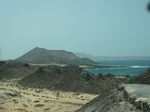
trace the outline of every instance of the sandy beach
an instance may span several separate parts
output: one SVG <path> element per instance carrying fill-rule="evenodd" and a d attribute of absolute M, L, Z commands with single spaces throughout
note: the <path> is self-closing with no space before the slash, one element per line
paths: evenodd
<path fill-rule="evenodd" d="M 24 88 L 17 83 L 17 79 L 13 79 L 15 80 L 5 80 L 1 82 L 0 83 L 0 112 L 76 112 L 74 111 L 80 108 L 85 104 L 94 98 L 98 96 L 97 95 L 87 94 L 70 92 L 54 91 L 50 91 L 46 89 L 25 88 Z"/>

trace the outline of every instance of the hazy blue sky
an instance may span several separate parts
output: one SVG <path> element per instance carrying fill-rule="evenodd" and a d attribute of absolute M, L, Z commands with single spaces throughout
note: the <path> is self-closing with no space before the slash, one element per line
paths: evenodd
<path fill-rule="evenodd" d="M 2 59 L 13 59 L 17 58 L 35 47 L 40 47 L 42 48 L 59 50 L 61 49 L 73 52 L 82 52 L 97 56 L 150 56 L 150 12 L 148 12 L 146 8 L 150 0 L 0 0 L 0 43 L 1 55 Z"/>

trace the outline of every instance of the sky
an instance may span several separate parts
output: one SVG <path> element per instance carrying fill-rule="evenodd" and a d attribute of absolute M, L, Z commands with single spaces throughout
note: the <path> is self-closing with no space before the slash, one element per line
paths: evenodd
<path fill-rule="evenodd" d="M 19 57 L 32 49 L 36 47 L 45 48 L 51 50 L 64 50 L 74 52 L 81 52 L 89 54 L 96 56 L 150 56 L 149 47 L 150 49 L 150 13 L 147 9 L 147 6 L 150 0 L 0 0 L 0 56 L 1 60 L 11 59 L 15 59 Z"/>

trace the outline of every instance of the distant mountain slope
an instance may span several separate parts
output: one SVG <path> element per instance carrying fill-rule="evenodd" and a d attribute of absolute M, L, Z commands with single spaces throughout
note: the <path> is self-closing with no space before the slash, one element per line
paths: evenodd
<path fill-rule="evenodd" d="M 80 58 L 88 58 L 95 61 L 108 60 L 150 60 L 150 56 L 123 56 L 125 57 L 117 56 L 93 56 L 89 54 L 83 53 L 79 52 L 81 53 L 76 53 L 74 54 Z"/>
<path fill-rule="evenodd" d="M 64 64 L 86 64 L 90 62 L 91 64 L 91 62 L 93 63 L 95 62 L 89 59 L 86 59 L 86 62 L 85 59 L 81 59 L 71 52 L 70 52 L 63 50 L 48 50 L 43 48 L 39 48 L 37 47 L 33 49 L 22 56 L 16 59 L 15 61 L 27 63 L 33 63 L 44 64 L 42 63 L 47 64 L 53 63 Z"/>
<path fill-rule="evenodd" d="M 87 58 L 91 59 L 95 58 L 95 57 L 89 54 L 79 52 L 74 54 L 81 58 Z"/>

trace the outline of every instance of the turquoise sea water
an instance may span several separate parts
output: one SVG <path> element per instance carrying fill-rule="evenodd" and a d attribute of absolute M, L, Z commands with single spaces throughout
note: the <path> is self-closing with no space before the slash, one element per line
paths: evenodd
<path fill-rule="evenodd" d="M 126 66 L 128 67 L 118 68 L 105 68 L 99 69 L 101 68 L 93 69 L 84 69 L 87 71 L 96 75 L 98 75 L 100 73 L 105 74 L 103 75 L 110 73 L 116 75 L 126 75 L 135 76 L 140 74 L 144 72 L 149 68 L 150 68 L 150 60 L 108 60 L 110 61 L 106 60 L 108 61 L 98 61 L 103 63 L 102 64 L 98 64 L 98 65 L 103 66 Z"/>

